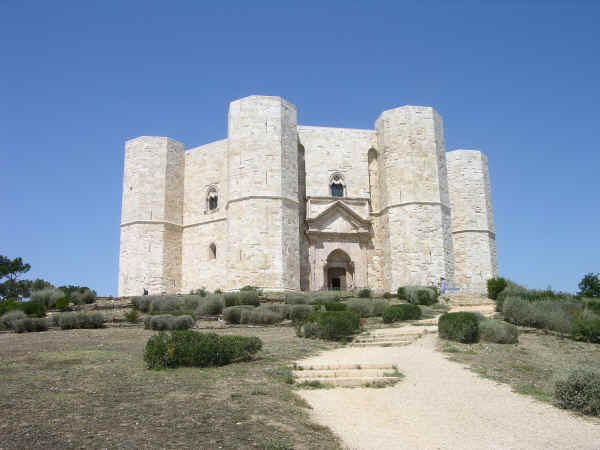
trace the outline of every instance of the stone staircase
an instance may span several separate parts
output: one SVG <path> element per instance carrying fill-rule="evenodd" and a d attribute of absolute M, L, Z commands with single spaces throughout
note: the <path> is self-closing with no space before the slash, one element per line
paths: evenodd
<path fill-rule="evenodd" d="M 351 346 L 356 347 L 361 347 L 384 346 L 384 347 L 409 345 L 414 342 L 427 332 L 437 332 L 437 327 L 433 322 L 429 325 L 425 326 L 409 326 L 397 328 L 390 328 L 376 329 L 369 332 L 358 335 L 353 341 Z"/>
<path fill-rule="evenodd" d="M 400 380 L 400 376 L 395 365 L 389 364 L 368 363 L 362 364 L 310 364 L 296 363 L 293 373 L 296 383 L 300 384 L 305 383 L 312 383 L 330 386 L 348 387 L 367 386 L 379 386 L 389 384 L 394 384 Z"/>

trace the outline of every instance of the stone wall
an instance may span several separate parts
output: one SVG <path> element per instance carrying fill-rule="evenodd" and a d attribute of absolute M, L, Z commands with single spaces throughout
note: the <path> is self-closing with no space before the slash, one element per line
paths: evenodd
<path fill-rule="evenodd" d="M 456 282 L 458 287 L 465 291 L 486 293 L 486 280 L 497 276 L 497 267 L 495 237 L 488 166 L 487 159 L 481 152 L 474 150 L 456 150 L 447 153 L 448 169 L 448 178 L 452 211 L 452 225 L 456 270 Z"/>

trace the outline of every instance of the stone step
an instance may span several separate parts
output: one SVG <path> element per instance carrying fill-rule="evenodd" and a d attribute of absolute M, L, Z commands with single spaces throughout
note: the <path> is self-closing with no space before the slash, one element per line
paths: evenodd
<path fill-rule="evenodd" d="M 353 342 L 378 342 L 382 341 L 403 340 L 415 340 L 419 338 L 421 334 L 409 335 L 405 334 L 391 335 L 392 334 L 384 336 L 357 336 Z"/>
<path fill-rule="evenodd" d="M 363 343 L 353 343 L 349 345 L 352 347 L 394 347 L 407 346 L 413 343 L 415 341 L 399 341 L 387 342 L 381 341 L 383 342 Z"/>
<path fill-rule="evenodd" d="M 318 382 L 324 385 L 346 387 L 352 387 L 363 386 L 376 383 L 379 384 L 393 384 L 399 381 L 399 378 L 395 377 L 343 377 L 341 378 L 322 378 L 302 379 L 302 382 Z"/>
<path fill-rule="evenodd" d="M 292 372 L 297 381 L 300 382 L 304 379 L 327 378 L 350 378 L 373 377 L 381 377 L 388 373 L 393 372 L 395 369 L 339 369 L 337 370 L 296 370 Z"/>
<path fill-rule="evenodd" d="M 304 370 L 334 370 L 361 369 L 386 369 L 392 371 L 395 369 L 395 365 L 387 363 L 315 363 L 305 362 L 303 363 L 297 363 L 292 369 L 301 371 Z"/>

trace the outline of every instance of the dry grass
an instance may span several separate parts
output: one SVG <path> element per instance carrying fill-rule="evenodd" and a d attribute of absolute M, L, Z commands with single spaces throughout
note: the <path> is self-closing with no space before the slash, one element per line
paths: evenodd
<path fill-rule="evenodd" d="M 330 431 L 309 421 L 306 403 L 295 394 L 291 385 L 286 383 L 290 375 L 286 365 L 318 350 L 333 348 L 334 344 L 297 338 L 292 327 L 224 330 L 218 333 L 260 336 L 264 343 L 264 348 L 255 361 L 214 368 L 182 368 L 174 370 L 152 371 L 145 368 L 142 357 L 145 342 L 155 332 L 138 328 L 112 328 L 96 330 L 51 331 L 21 335 L 10 333 L 0 334 L 0 410 L 4 412 L 0 425 L 0 447 L 5 448 L 251 448 L 340 448 L 337 439 Z"/>
<path fill-rule="evenodd" d="M 537 333 L 520 333 L 519 338 L 519 343 L 514 345 L 489 343 L 465 344 L 440 340 L 440 350 L 448 354 L 451 360 L 467 364 L 471 369 L 483 376 L 500 382 L 510 384 L 515 391 L 523 394 L 530 395 L 540 400 L 552 403 L 555 381 L 562 376 L 570 369 L 576 366 L 583 366 L 600 370 L 600 345 L 585 343 L 539 332 Z"/>

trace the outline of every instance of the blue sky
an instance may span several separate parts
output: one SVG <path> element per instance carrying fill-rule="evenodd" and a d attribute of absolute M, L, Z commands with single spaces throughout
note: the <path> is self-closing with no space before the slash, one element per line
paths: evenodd
<path fill-rule="evenodd" d="M 252 94 L 278 95 L 297 105 L 300 124 L 369 129 L 383 110 L 407 104 L 434 106 L 444 118 L 447 150 L 476 147 L 487 154 L 490 166 L 500 274 L 532 287 L 575 291 L 584 273 L 600 271 L 599 205 L 600 1 L 522 1 L 238 2 L 159 1 L 35 2 L 3 0 L 0 4 L 0 194 L 0 255 L 21 256 L 33 266 L 28 277 L 40 277 L 57 284 L 82 284 L 96 289 L 100 295 L 116 295 L 124 140 L 141 135 L 171 136 L 191 147 L 226 137 L 228 102 Z"/>

